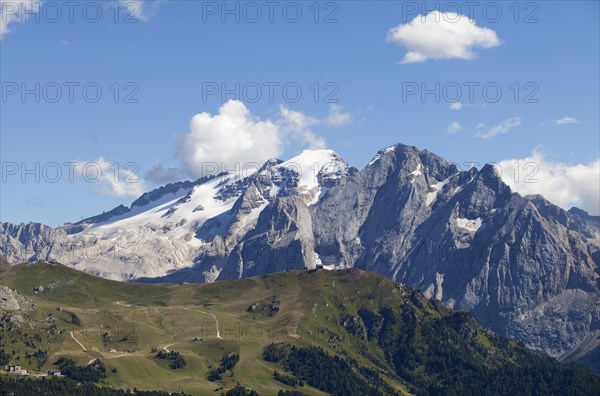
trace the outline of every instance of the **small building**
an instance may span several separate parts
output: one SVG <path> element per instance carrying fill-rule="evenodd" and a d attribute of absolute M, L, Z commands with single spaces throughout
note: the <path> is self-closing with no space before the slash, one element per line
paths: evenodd
<path fill-rule="evenodd" d="M 203 341 L 203 339 L 198 337 L 195 337 L 190 340 L 193 342 L 199 342 Z"/>
<path fill-rule="evenodd" d="M 18 374 L 23 372 L 21 366 L 17 365 L 6 365 L 5 368 L 7 372 L 12 373 Z"/>
<path fill-rule="evenodd" d="M 59 370 L 50 370 L 47 372 L 48 376 L 61 376 L 61 371 Z"/>

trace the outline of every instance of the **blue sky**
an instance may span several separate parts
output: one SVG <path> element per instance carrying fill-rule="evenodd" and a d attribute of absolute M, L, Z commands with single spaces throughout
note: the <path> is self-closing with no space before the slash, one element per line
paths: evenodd
<path fill-rule="evenodd" d="M 336 151 L 349 163 L 361 169 L 379 149 L 398 142 L 426 148 L 465 167 L 464 163 L 499 163 L 503 170 L 514 161 L 525 175 L 524 163 L 536 162 L 536 183 L 510 185 L 523 193 L 541 193 L 565 208 L 576 204 L 598 215 L 599 164 L 599 5 L 598 1 L 476 2 L 474 10 L 459 1 L 455 9 L 438 2 L 440 21 L 431 21 L 437 3 L 380 1 L 304 2 L 275 2 L 271 23 L 264 2 L 226 3 L 240 13 L 222 15 L 222 2 L 180 1 L 78 2 L 69 22 L 69 9 L 61 2 L 41 1 L 39 11 L 22 21 L 18 12 L 4 4 L 0 45 L 2 190 L 0 219 L 12 222 L 41 222 L 55 226 L 108 210 L 165 181 L 199 176 L 197 162 L 237 158 L 241 161 L 256 160 L 273 153 L 286 160 L 305 148 L 327 147 Z M 105 176 L 111 165 L 118 162 L 120 179 L 136 174 L 138 183 L 81 180 L 82 165 L 90 161 L 101 165 Z M 242 108 L 231 105 L 222 117 L 214 117 L 225 104 L 220 94 L 207 94 L 208 87 L 234 87 L 239 83 Z M 207 137 L 227 123 L 233 111 L 248 129 L 241 135 L 227 135 L 227 127 L 216 137 Z M 205 124 L 190 129 L 191 118 L 205 111 Z M 458 12 L 465 23 L 472 16 L 475 27 L 454 22 L 451 12 Z M 65 162 L 80 162 L 71 181 Z M 457 87 L 461 87 L 460 105 L 450 106 Z M 39 104 L 33 94 L 21 96 L 23 87 L 40 93 Z M 421 97 L 422 87 L 439 93 L 439 101 L 434 94 Z M 201 159 L 192 156 L 201 147 L 209 147 Z M 410 51 L 417 54 L 417 62 L 406 61 Z M 133 11 L 136 24 L 123 21 Z M 90 22 L 98 8 L 102 13 L 97 22 Z M 469 100 L 468 84 L 474 85 L 473 100 Z M 389 31 L 404 24 L 396 37 Z M 103 93 L 93 102 L 97 86 Z M 69 83 L 73 88 L 73 101 L 69 100 Z M 56 164 L 61 166 L 62 176 L 56 176 Z M 256 85 L 263 91 L 255 101 Z M 297 8 L 303 13 L 293 24 Z M 255 19 L 256 4 L 263 12 Z M 303 92 L 293 101 L 298 86 Z M 268 84 L 275 86 L 270 99 Z M 56 100 L 57 85 L 63 95 Z M 420 14 L 430 18 L 421 23 Z"/>

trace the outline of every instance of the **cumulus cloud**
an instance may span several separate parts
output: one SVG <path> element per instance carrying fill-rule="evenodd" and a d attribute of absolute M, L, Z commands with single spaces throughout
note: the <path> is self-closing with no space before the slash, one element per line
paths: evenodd
<path fill-rule="evenodd" d="M 448 134 L 454 134 L 461 130 L 462 130 L 462 128 L 461 124 L 457 121 L 453 121 L 449 126 L 447 130 Z"/>
<path fill-rule="evenodd" d="M 138 173 L 139 169 L 138 165 L 131 162 L 122 164 L 110 162 L 103 157 L 99 157 L 96 161 L 75 161 L 71 162 L 73 171 L 72 176 L 75 181 L 88 183 L 92 185 L 94 190 L 100 194 L 121 197 L 135 197 L 139 196 L 145 192 L 145 184 L 140 178 Z"/>
<path fill-rule="evenodd" d="M 326 118 L 320 119 L 280 105 L 279 114 L 272 120 L 263 120 L 251 114 L 250 110 L 240 101 L 230 100 L 221 106 L 215 115 L 205 112 L 195 115 L 190 122 L 190 132 L 175 135 L 176 147 L 175 157 L 181 161 L 182 171 L 173 166 L 166 166 L 161 163 L 155 163 L 149 168 L 146 175 L 147 179 L 156 184 L 163 184 L 180 179 L 186 175 L 194 179 L 219 171 L 230 171 L 236 169 L 236 163 L 240 168 L 254 164 L 260 167 L 267 159 L 280 156 L 288 144 L 298 143 L 311 149 L 321 149 L 326 147 L 326 140 L 313 131 L 315 126 L 339 127 L 352 121 L 352 116 L 337 105 L 332 105 Z"/>
<path fill-rule="evenodd" d="M 288 109 L 284 106 L 280 106 L 280 113 L 281 115 L 279 123 L 285 125 L 291 129 L 305 130 L 315 125 L 317 125 L 321 122 L 315 117 L 309 116 L 301 112 Z"/>
<path fill-rule="evenodd" d="M 489 139 L 495 136 L 503 134 L 507 134 L 511 129 L 520 125 L 521 125 L 521 117 L 513 117 L 503 121 L 497 125 L 486 131 L 481 130 L 477 132 L 475 136 L 480 138 Z M 483 129 L 483 124 L 478 124 L 478 129 Z"/>
<path fill-rule="evenodd" d="M 551 120 L 551 122 L 555 125 L 559 125 L 572 124 L 579 123 L 579 121 L 575 118 L 566 116 L 560 119 L 555 120 Z"/>
<path fill-rule="evenodd" d="M 457 111 L 461 109 L 462 107 L 462 103 L 460 102 L 454 102 L 450 104 L 450 108 L 451 110 L 455 110 Z"/>
<path fill-rule="evenodd" d="M 316 135 L 310 128 L 315 125 L 318 125 L 320 122 L 317 118 L 308 116 L 301 112 L 291 110 L 283 106 L 280 106 L 280 119 L 277 121 L 286 140 L 286 141 L 295 140 L 307 145 L 311 149 L 320 149 L 325 148 L 326 144 L 324 139 Z"/>
<path fill-rule="evenodd" d="M 536 148 L 530 156 L 520 159 L 511 159 L 502 161 L 498 164 L 502 172 L 502 180 L 514 190 L 522 195 L 540 194 L 553 203 L 565 209 L 575 206 L 582 208 L 593 215 L 600 215 L 600 159 L 586 164 L 567 164 L 548 160 L 540 149 Z"/>
<path fill-rule="evenodd" d="M 352 114 L 348 112 L 344 112 L 342 107 L 337 104 L 331 104 L 327 117 L 321 119 L 307 115 L 301 112 L 288 109 L 284 106 L 280 106 L 280 116 L 277 122 L 281 129 L 282 135 L 287 142 L 293 140 L 298 141 L 312 149 L 321 149 L 326 147 L 326 143 L 325 139 L 315 134 L 310 128 L 320 125 L 333 128 L 340 127 L 348 124 L 353 121 Z"/>
<path fill-rule="evenodd" d="M 494 30 L 477 26 L 476 22 L 463 15 L 450 12 L 445 13 L 435 10 L 425 15 L 419 15 L 410 22 L 396 26 L 388 31 L 387 41 L 395 43 L 404 47 L 408 50 L 401 62 L 405 64 L 423 62 L 431 59 L 435 60 L 450 59 L 473 59 L 476 55 L 473 49 L 480 48 L 492 48 L 500 45 L 501 41 Z"/>
<path fill-rule="evenodd" d="M 280 133 L 280 127 L 275 123 L 269 120 L 263 121 L 252 115 L 242 102 L 232 100 L 223 104 L 216 115 L 205 112 L 195 115 L 190 122 L 190 131 L 186 134 L 176 134 L 176 155 L 181 161 L 187 174 L 194 179 L 205 175 L 208 164 L 224 164 L 227 170 L 234 169 L 236 162 L 242 166 L 252 163 L 262 164 L 265 160 L 280 155 L 283 150 L 283 143 Z"/>
<path fill-rule="evenodd" d="M 326 126 L 335 127 L 340 127 L 348 124 L 352 122 L 352 117 L 351 113 L 343 111 L 341 106 L 337 104 L 331 104 L 328 115 L 324 122 Z"/>
<path fill-rule="evenodd" d="M 39 13 L 42 2 L 38 0 L 22 0 L 4 1 L 0 1 L 0 40 L 3 40 L 4 35 L 13 31 L 11 26 L 20 23 L 25 23 L 27 19 L 36 13 Z"/>

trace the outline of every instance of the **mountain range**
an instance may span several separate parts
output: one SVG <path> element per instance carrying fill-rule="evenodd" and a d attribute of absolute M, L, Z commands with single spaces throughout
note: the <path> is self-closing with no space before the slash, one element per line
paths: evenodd
<path fill-rule="evenodd" d="M 576 208 L 565 210 L 538 196 L 522 196 L 510 190 L 492 165 L 462 171 L 445 159 L 429 151 L 399 144 L 380 150 L 362 171 L 350 166 L 331 150 L 308 150 L 287 161 L 271 159 L 256 170 L 226 172 L 190 181 L 169 184 L 142 195 L 128 207 L 121 205 L 105 213 L 56 228 L 37 223 L 21 224 L 0 223 L 0 238 L 3 260 L 12 264 L 39 261 L 57 261 L 86 272 L 113 280 L 153 283 L 215 282 L 322 265 L 326 269 L 360 268 L 422 290 L 426 297 L 443 302 L 447 307 L 471 312 L 483 327 L 567 362 L 576 361 L 600 371 L 600 219 Z"/>

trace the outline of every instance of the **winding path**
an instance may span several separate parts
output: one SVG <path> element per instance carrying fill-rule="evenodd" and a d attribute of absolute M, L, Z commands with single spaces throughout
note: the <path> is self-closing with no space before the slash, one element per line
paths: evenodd
<path fill-rule="evenodd" d="M 70 331 L 70 334 L 73 339 L 80 345 L 83 350 L 83 351 L 87 351 L 87 350 L 81 343 L 74 335 L 72 331 Z"/>
<path fill-rule="evenodd" d="M 203 314 L 212 316 L 214 318 L 216 325 L 216 337 L 220 339 L 224 339 L 220 336 L 219 328 L 219 324 L 217 318 L 214 314 L 206 312 L 199 310 L 190 309 L 186 307 L 183 309 L 190 311 L 201 313 Z"/>

